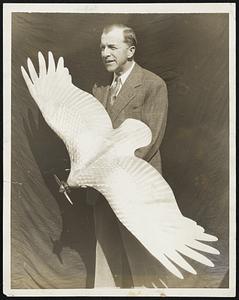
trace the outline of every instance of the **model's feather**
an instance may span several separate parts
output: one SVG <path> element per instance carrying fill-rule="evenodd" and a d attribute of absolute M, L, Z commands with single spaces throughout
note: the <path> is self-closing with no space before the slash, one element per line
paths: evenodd
<path fill-rule="evenodd" d="M 217 241 L 216 237 L 205 233 L 203 228 L 190 219 L 183 216 L 180 211 L 171 188 L 160 174 L 150 164 L 134 155 L 135 150 L 149 144 L 152 138 L 151 131 L 147 125 L 140 121 L 132 119 L 125 120 L 119 128 L 113 129 L 109 116 L 100 102 L 91 95 L 73 85 L 68 70 L 64 65 L 64 59 L 60 57 L 56 66 L 52 53 L 48 54 L 48 69 L 43 54 L 38 53 L 39 63 L 39 76 L 29 58 L 27 62 L 29 75 L 22 66 L 22 73 L 30 92 L 40 109 L 49 126 L 62 138 L 68 150 L 71 161 L 71 171 L 67 181 L 70 186 L 90 186 L 101 192 L 107 200 L 118 218 L 122 223 L 144 246 L 156 258 L 171 272 L 179 278 L 184 278 L 178 266 L 193 274 L 197 273 L 181 254 L 189 257 L 201 263 L 212 267 L 213 263 L 203 254 L 197 251 L 213 254 L 219 254 L 218 250 L 200 241 L 212 242 Z"/>

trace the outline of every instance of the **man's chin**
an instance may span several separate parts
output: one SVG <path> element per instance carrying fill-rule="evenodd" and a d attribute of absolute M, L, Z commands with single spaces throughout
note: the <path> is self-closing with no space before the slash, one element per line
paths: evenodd
<path fill-rule="evenodd" d="M 105 66 L 106 70 L 109 72 L 115 72 L 116 68 L 112 66 L 106 65 Z"/>
<path fill-rule="evenodd" d="M 114 65 L 109 64 L 105 64 L 105 67 L 108 72 L 115 72 L 116 68 Z"/>

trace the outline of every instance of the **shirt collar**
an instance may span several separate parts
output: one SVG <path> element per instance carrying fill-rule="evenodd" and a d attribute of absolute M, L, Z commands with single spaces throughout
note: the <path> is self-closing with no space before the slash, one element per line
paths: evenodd
<path fill-rule="evenodd" d="M 121 80 L 121 84 L 123 85 L 130 74 L 135 64 L 135 62 L 134 60 L 132 65 L 126 72 L 119 76 L 120 80 Z M 114 72 L 114 75 L 112 84 L 117 76 Z"/>

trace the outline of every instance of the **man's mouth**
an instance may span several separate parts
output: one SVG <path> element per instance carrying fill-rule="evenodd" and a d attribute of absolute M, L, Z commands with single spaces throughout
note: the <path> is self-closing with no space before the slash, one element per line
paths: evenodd
<path fill-rule="evenodd" d="M 114 60 L 105 60 L 105 64 L 111 64 L 115 62 Z"/>

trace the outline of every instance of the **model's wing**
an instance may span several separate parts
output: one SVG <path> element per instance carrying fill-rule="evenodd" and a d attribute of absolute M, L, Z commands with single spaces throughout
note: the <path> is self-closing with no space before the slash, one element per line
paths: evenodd
<path fill-rule="evenodd" d="M 64 59 L 60 57 L 56 66 L 52 53 L 48 51 L 48 69 L 45 60 L 41 52 L 38 53 L 39 65 L 39 73 L 38 75 L 29 57 L 27 61 L 29 76 L 23 67 L 21 67 L 22 73 L 30 93 L 42 112 L 43 116 L 48 124 L 60 137 L 65 143 L 72 161 L 78 161 L 80 156 L 81 165 L 88 162 L 95 154 L 104 142 L 104 138 L 108 131 L 112 129 L 112 124 L 110 118 L 101 103 L 90 94 L 78 88 L 73 84 L 68 70 L 64 65 Z"/>
<path fill-rule="evenodd" d="M 196 274 L 196 271 L 192 267 L 180 254 L 187 256 L 199 262 L 208 266 L 214 266 L 212 262 L 197 250 L 215 254 L 219 254 L 218 250 L 199 241 L 213 242 L 217 240 L 216 237 L 205 233 L 204 229 L 195 222 L 190 219 L 183 216 L 178 207 L 173 193 L 170 187 L 164 179 L 153 167 L 143 160 L 135 157 L 123 157 L 111 161 L 111 165 L 104 166 L 105 161 L 98 161 L 98 164 L 94 166 L 94 172 L 92 172 L 92 178 L 97 178 L 96 182 L 92 186 L 101 192 L 107 200 L 118 218 L 121 222 L 145 247 L 151 254 L 155 257 L 170 271 L 179 278 L 183 278 L 181 273 L 174 263 L 191 273 Z M 98 174 L 95 173 L 97 168 Z"/>
<path fill-rule="evenodd" d="M 92 164 L 92 166 L 83 172 L 81 171 L 75 174 L 77 184 L 81 185 L 82 183 L 93 187 L 102 193 L 109 203 L 118 218 L 122 223 L 146 248 L 155 257 L 170 271 L 179 278 L 183 278 L 181 273 L 174 263 L 191 273 L 196 274 L 196 272 L 192 267 L 180 254 L 185 255 L 199 262 L 208 266 L 213 266 L 212 262 L 197 250 L 215 254 L 219 254 L 217 249 L 198 241 L 204 241 L 209 242 L 218 240 L 216 237 L 205 233 L 203 228 L 190 219 L 183 216 L 180 211 L 171 188 L 161 175 L 147 162 L 134 156 L 134 150 L 148 144 L 151 138 L 150 129 L 138 120 L 127 119 L 120 127 L 114 130 L 113 141 L 113 147 Z"/>

